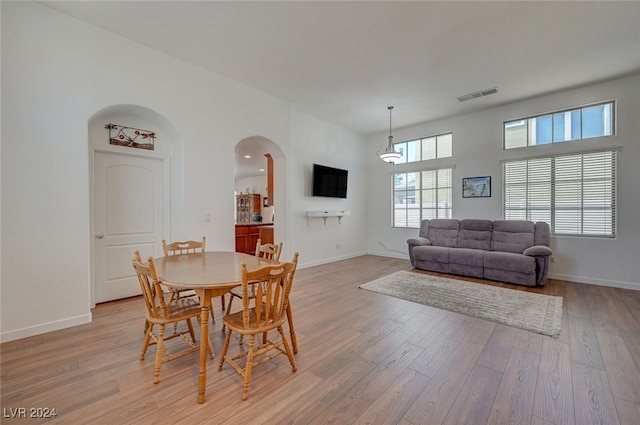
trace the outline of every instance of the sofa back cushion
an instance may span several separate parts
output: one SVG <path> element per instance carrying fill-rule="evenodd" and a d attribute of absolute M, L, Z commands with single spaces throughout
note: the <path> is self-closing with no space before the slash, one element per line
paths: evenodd
<path fill-rule="evenodd" d="M 460 223 L 460 229 L 458 237 L 458 248 L 468 248 L 486 250 L 491 250 L 492 220 L 471 219 L 463 219 Z"/>
<path fill-rule="evenodd" d="M 534 244 L 537 245 L 549 246 L 551 237 L 550 227 L 548 223 L 544 222 L 536 222 L 535 225 Z"/>
<path fill-rule="evenodd" d="M 497 220 L 493 222 L 491 246 L 491 251 L 499 251 L 517 253 L 521 253 L 527 248 L 535 244 L 534 235 L 535 225 L 532 221 L 509 220 Z"/>
<path fill-rule="evenodd" d="M 428 231 L 426 236 L 431 242 L 433 246 L 453 247 L 457 247 L 457 244 L 460 227 L 460 221 L 455 219 L 434 219 L 429 220 Z"/>

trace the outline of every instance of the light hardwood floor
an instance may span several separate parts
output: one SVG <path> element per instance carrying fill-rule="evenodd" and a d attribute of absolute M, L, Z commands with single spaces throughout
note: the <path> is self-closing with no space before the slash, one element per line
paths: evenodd
<path fill-rule="evenodd" d="M 154 347 L 144 361 L 137 360 L 143 337 L 143 300 L 139 297 L 101 304 L 93 312 L 93 323 L 1 344 L 1 391 L 2 423 L 41 423 L 45 420 L 6 418 L 18 408 L 55 408 L 57 416 L 51 423 L 80 424 L 354 424 L 358 423 L 415 424 L 628 424 L 640 424 L 640 292 L 550 279 L 544 288 L 530 289 L 493 282 L 498 286 L 564 296 L 564 316 L 559 340 L 358 289 L 357 285 L 399 270 L 412 269 L 407 260 L 365 256 L 298 270 L 292 296 L 299 351 L 296 357 L 298 371 L 293 374 L 285 355 L 255 369 L 247 401 L 241 401 L 241 377 L 227 365 L 218 373 L 217 359 L 208 363 L 207 401 L 197 405 L 198 352 L 163 365 L 158 385 L 152 383 Z M 220 320 L 210 328 L 212 343 L 218 357 L 223 335 Z"/>

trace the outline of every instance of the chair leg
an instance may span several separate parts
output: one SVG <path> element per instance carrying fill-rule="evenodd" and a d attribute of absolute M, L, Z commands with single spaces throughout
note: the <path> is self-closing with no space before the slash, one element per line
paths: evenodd
<path fill-rule="evenodd" d="M 143 344 L 139 358 L 140 360 L 144 360 L 146 352 L 148 348 L 153 330 L 153 324 L 152 324 L 147 321 L 147 325 L 144 339 Z"/>
<path fill-rule="evenodd" d="M 280 334 L 289 360 L 292 367 L 292 372 L 296 372 L 297 370 L 297 366 L 296 366 L 292 351 L 285 336 L 284 330 L 282 326 L 281 325 L 278 329 L 278 330 Z"/>
<path fill-rule="evenodd" d="M 250 338 L 249 348 L 246 361 L 244 376 L 243 386 L 242 401 L 247 400 L 248 396 L 248 390 L 250 382 L 253 364 L 254 350 L 256 335 L 251 333 Z"/>
<path fill-rule="evenodd" d="M 218 371 L 221 371 L 229 345 L 231 334 L 231 330 L 227 328 L 225 339 L 221 353 L 218 367 Z"/>
<path fill-rule="evenodd" d="M 224 315 L 226 315 L 230 314 L 231 310 L 232 300 L 233 302 L 234 296 L 232 295 L 230 295 L 229 300 L 229 302 L 226 308 Z M 222 327 L 223 331 L 225 329 L 225 325 L 223 321 Z"/>
<path fill-rule="evenodd" d="M 223 295 L 225 294 L 221 295 L 221 304 L 222 310 L 224 313 L 225 309 L 225 295 Z"/>
<path fill-rule="evenodd" d="M 187 319 L 186 320 L 189 332 L 190 335 L 193 343 L 194 344 L 196 343 L 196 339 L 195 334 L 192 323 L 191 318 Z M 177 321 L 175 325 L 174 323 L 174 326 L 177 326 Z"/>
<path fill-rule="evenodd" d="M 298 353 L 297 338 L 295 332 L 294 324 L 293 320 L 293 316 L 291 307 L 291 303 L 289 303 L 287 307 L 287 318 L 290 332 L 291 346 L 292 344 L 293 353 L 296 354 Z"/>
<path fill-rule="evenodd" d="M 209 338 L 207 337 L 208 350 L 210 355 L 210 359 L 213 360 L 215 357 L 214 350 L 213 352 L 213 347 Z"/>
<path fill-rule="evenodd" d="M 226 307 L 226 311 L 225 315 L 226 315 L 230 314 L 231 310 L 231 308 L 232 302 L 235 297 L 232 295 L 230 295 L 229 300 L 229 302 L 227 306 Z"/>
<path fill-rule="evenodd" d="M 162 353 L 164 349 L 164 339 L 165 325 L 160 323 L 158 334 L 158 341 L 156 349 L 156 353 L 154 369 L 154 384 L 157 384 L 159 381 L 160 370 L 162 361 Z"/>

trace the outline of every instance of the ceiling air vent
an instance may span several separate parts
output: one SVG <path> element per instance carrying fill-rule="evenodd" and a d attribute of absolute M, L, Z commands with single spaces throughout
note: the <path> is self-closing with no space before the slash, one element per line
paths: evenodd
<path fill-rule="evenodd" d="M 497 93 L 497 87 L 493 88 L 479 91 L 460 96 L 458 99 L 459 102 L 463 102 L 469 100 L 485 96 Z"/>

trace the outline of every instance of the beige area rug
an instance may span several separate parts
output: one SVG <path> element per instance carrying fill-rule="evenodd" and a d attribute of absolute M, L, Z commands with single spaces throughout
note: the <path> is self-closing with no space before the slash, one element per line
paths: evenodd
<path fill-rule="evenodd" d="M 562 306 L 562 297 L 551 296 L 498 287 L 406 271 L 400 271 L 379 279 L 360 285 L 360 288 L 406 300 L 499 323 L 558 338 L 561 330 Z"/>

